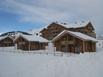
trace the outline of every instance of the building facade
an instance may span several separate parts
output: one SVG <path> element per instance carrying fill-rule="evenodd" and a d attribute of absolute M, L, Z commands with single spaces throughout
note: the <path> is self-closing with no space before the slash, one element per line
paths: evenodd
<path fill-rule="evenodd" d="M 78 53 L 83 52 L 81 53 L 86 52 L 95 52 L 96 50 L 96 44 L 97 40 L 96 39 L 86 35 L 79 32 L 74 32 L 66 30 L 65 30 L 62 32 L 53 39 L 52 42 L 54 43 L 54 47 L 55 46 L 57 51 L 68 52 Z"/>
<path fill-rule="evenodd" d="M 17 46 L 17 49 L 26 50 L 44 50 L 45 48 L 48 44 L 48 40 L 47 40 L 43 38 L 38 36 L 35 36 L 31 35 L 33 36 L 29 35 L 21 35 L 17 37 L 14 41 Z"/>
<path fill-rule="evenodd" d="M 60 23 L 54 22 L 49 25 L 48 26 L 48 27 L 41 30 L 40 32 L 42 35 L 42 37 L 47 38 L 45 39 L 51 40 L 61 32 L 64 30 L 67 30 L 75 32 L 80 32 L 89 36 L 96 38 L 96 35 L 95 30 L 92 24 L 90 23 L 92 22 L 87 21 L 89 22 L 83 22 L 80 24 L 76 24 L 71 26 L 65 23 Z"/>
<path fill-rule="evenodd" d="M 14 46 L 13 38 L 12 38 L 8 36 L 4 36 L 0 37 L 0 47 L 7 47 Z"/>
<path fill-rule="evenodd" d="M 45 39 L 51 40 L 57 35 L 64 30 L 68 29 L 67 28 L 63 26 L 53 22 L 53 24 L 52 22 L 49 26 L 48 24 L 48 27 L 41 30 L 40 32 L 42 35 L 42 37 L 47 38 Z"/>

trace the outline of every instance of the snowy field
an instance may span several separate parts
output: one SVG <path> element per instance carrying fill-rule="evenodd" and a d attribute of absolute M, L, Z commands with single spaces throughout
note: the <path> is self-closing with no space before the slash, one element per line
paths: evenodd
<path fill-rule="evenodd" d="M 55 56 L 51 54 L 41 54 L 25 53 L 21 53 L 7 52 L 3 52 L 1 48 L 0 53 L 0 77 L 103 77 L 103 49 L 94 53 L 75 54 L 73 56 L 73 54 L 69 56 L 68 57 L 65 53 L 63 56 Z"/>

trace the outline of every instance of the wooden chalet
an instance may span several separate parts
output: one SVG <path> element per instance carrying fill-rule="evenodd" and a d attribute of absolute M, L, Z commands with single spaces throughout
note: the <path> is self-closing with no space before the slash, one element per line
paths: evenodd
<path fill-rule="evenodd" d="M 63 31 L 55 37 L 52 41 L 54 43 L 54 47 L 55 46 L 57 51 L 68 52 L 78 53 L 83 52 L 81 53 L 86 52 L 95 52 L 96 50 L 96 44 L 97 40 L 94 38 L 79 32 L 76 32 L 65 30 Z"/>
<path fill-rule="evenodd" d="M 1 36 L 0 39 L 0 47 L 7 47 L 14 46 L 13 38 L 12 38 L 8 36 Z"/>
<path fill-rule="evenodd" d="M 51 40 L 61 32 L 64 30 L 68 29 L 67 28 L 54 22 L 52 23 L 51 24 L 46 27 L 48 28 L 44 28 L 39 32 L 43 35 L 41 36 L 47 39 L 50 40 Z"/>
<path fill-rule="evenodd" d="M 67 30 L 75 32 L 80 32 L 87 35 L 95 38 L 96 36 L 95 30 L 93 26 L 90 21 L 86 21 L 84 22 L 72 24 L 62 23 L 54 22 L 47 26 L 47 28 L 43 28 L 40 32 L 42 35 L 42 37 L 47 38 L 45 39 L 51 40 L 61 32 L 64 30 Z"/>
<path fill-rule="evenodd" d="M 26 50 L 42 50 L 46 48 L 44 47 L 48 45 L 48 40 L 45 39 L 39 36 L 33 35 L 22 35 L 24 34 L 17 36 L 15 40 L 14 41 L 17 46 L 17 49 Z"/>

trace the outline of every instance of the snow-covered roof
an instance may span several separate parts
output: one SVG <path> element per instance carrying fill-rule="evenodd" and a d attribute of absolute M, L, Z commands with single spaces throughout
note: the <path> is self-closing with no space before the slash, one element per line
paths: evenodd
<path fill-rule="evenodd" d="M 96 42 L 98 41 L 94 38 L 84 34 L 79 32 L 74 32 L 66 30 L 63 31 L 55 37 L 52 41 L 54 41 L 60 37 L 67 33 L 82 40 L 87 41 L 92 41 Z"/>
<path fill-rule="evenodd" d="M 16 37 L 14 41 L 18 39 L 20 37 L 22 37 L 27 40 L 30 41 L 43 42 L 50 42 L 48 40 L 40 36 L 34 35 L 26 35 L 20 34 L 17 36 Z"/>
<path fill-rule="evenodd" d="M 7 38 L 5 37 L 7 36 L 2 36 L 1 38 L 0 36 L 0 40 Z"/>
<path fill-rule="evenodd" d="M 6 39 L 4 38 L 9 38 L 13 40 L 13 38 L 9 36 L 2 36 L 1 35 L 0 40 Z"/>
<path fill-rule="evenodd" d="M 91 22 L 88 20 L 86 21 L 82 21 L 70 24 L 64 23 L 56 23 L 63 26 L 67 28 L 74 28 L 83 27 L 87 25 L 87 24 Z"/>
<path fill-rule="evenodd" d="M 64 24 L 66 23 L 54 22 L 55 23 L 59 25 L 61 25 L 67 28 L 74 28 L 83 27 L 87 25 L 87 24 L 91 22 L 88 20 L 86 21 L 82 21 L 74 23 L 69 24 L 71 23 L 68 23 Z M 36 29 L 32 29 L 27 32 L 31 34 L 39 33 L 41 33 L 39 32 L 45 28 L 46 28 L 51 24 L 47 24 L 47 25 L 41 28 Z"/>

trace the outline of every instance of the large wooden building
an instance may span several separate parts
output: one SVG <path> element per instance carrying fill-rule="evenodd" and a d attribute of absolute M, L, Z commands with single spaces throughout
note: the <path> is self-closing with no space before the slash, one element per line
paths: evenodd
<path fill-rule="evenodd" d="M 17 49 L 26 50 L 41 50 L 45 49 L 45 48 L 48 44 L 48 40 L 45 39 L 39 36 L 33 35 L 25 35 L 21 34 L 23 35 L 19 35 L 14 41 L 17 46 Z"/>
<path fill-rule="evenodd" d="M 13 38 L 12 38 L 8 36 L 1 36 L 0 39 L 0 47 L 7 47 L 14 46 Z"/>
<path fill-rule="evenodd" d="M 45 39 L 51 40 L 61 32 L 64 30 L 67 30 L 75 32 L 80 32 L 87 35 L 95 38 L 96 36 L 95 30 L 93 26 L 90 21 L 86 21 L 86 22 L 77 23 L 73 24 L 69 24 L 63 23 L 54 22 L 49 25 L 48 26 L 47 28 L 43 28 L 40 32 L 42 35 L 42 37 L 47 38 Z"/>
<path fill-rule="evenodd" d="M 47 28 L 43 28 L 40 32 L 42 35 L 42 37 L 47 38 L 45 39 L 51 40 L 62 31 L 66 29 L 67 29 L 67 28 L 63 26 L 53 22 L 53 23 L 50 24 Z"/>
<path fill-rule="evenodd" d="M 68 52 L 78 53 L 83 52 L 81 53 L 86 52 L 95 52 L 96 50 L 96 44 L 97 40 L 94 38 L 79 32 L 74 32 L 67 30 L 65 30 L 63 31 L 55 37 L 52 41 L 54 43 L 54 47 L 55 46 L 57 51 Z"/>

